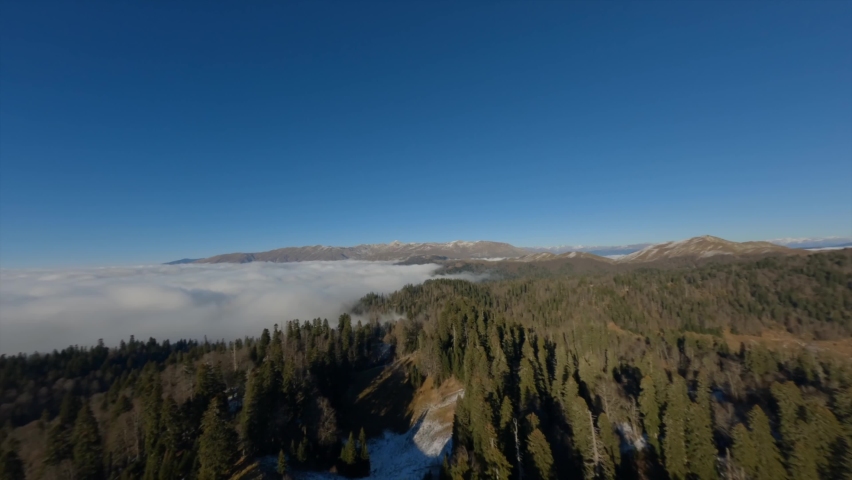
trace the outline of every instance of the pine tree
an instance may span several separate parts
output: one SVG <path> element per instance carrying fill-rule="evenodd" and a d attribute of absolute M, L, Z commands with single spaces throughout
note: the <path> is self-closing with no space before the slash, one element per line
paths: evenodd
<path fill-rule="evenodd" d="M 356 446 L 353 433 L 351 431 L 347 442 L 341 450 L 340 459 L 343 463 L 350 466 L 354 464 L 357 459 Z"/>
<path fill-rule="evenodd" d="M 584 399 L 578 395 L 578 389 L 577 384 L 573 377 L 569 377 L 562 389 L 563 404 L 566 416 L 571 427 L 574 450 L 579 457 L 579 461 L 583 464 L 586 477 L 593 477 L 598 469 L 600 455 L 596 455 L 595 433 L 589 420 L 590 412 Z"/>
<path fill-rule="evenodd" d="M 521 360 L 519 372 L 520 406 L 525 409 L 537 401 L 539 393 L 536 384 L 537 372 L 535 367 L 536 363 L 531 347 L 528 342 L 524 344 L 524 355 Z"/>
<path fill-rule="evenodd" d="M 787 456 L 788 469 L 792 478 L 804 480 L 818 480 L 817 452 L 816 451 L 818 439 L 809 434 L 811 430 L 805 419 L 800 418 L 800 412 L 804 409 L 805 404 L 798 386 L 791 382 L 774 383 L 771 388 L 772 395 L 778 405 L 780 421 L 780 429 L 782 437 L 782 450 Z"/>
<path fill-rule="evenodd" d="M 145 465 L 145 469 L 143 477 L 143 480 L 159 480 L 160 474 L 160 468 L 162 464 L 162 457 L 155 452 L 148 452 L 148 457 Z"/>
<path fill-rule="evenodd" d="M 360 460 L 368 462 L 370 460 L 365 431 L 362 426 L 359 435 L 360 452 L 359 455 Z"/>
<path fill-rule="evenodd" d="M 498 432 L 498 440 L 503 453 L 509 455 L 511 453 L 515 453 L 514 444 L 514 437 L 512 433 L 512 421 L 514 417 L 514 408 L 508 396 L 504 396 L 502 400 L 498 422 L 499 431 Z"/>
<path fill-rule="evenodd" d="M 57 423 L 51 427 L 48 431 L 45 459 L 46 464 L 52 466 L 57 466 L 64 460 L 71 459 L 73 455 L 72 432 L 76 418 L 81 406 L 79 398 L 69 392 L 63 398 Z"/>
<path fill-rule="evenodd" d="M 453 456 L 453 462 L 449 470 L 449 478 L 453 480 L 465 480 L 469 478 L 469 474 L 471 471 L 471 464 L 470 466 L 471 459 L 466 449 L 462 447 L 456 450 Z"/>
<path fill-rule="evenodd" d="M 561 343 L 557 345 L 555 352 L 555 358 L 553 386 L 552 389 L 554 395 L 558 395 L 560 389 L 566 378 L 572 374 L 573 366 L 570 357 L 566 351 L 565 346 Z"/>
<path fill-rule="evenodd" d="M 639 407 L 642 414 L 643 425 L 650 444 L 659 452 L 660 447 L 659 443 L 660 419 L 660 407 L 657 401 L 657 394 L 654 381 L 651 376 L 647 375 L 642 378 L 640 385 L 641 391 L 639 398 Z"/>
<path fill-rule="evenodd" d="M 296 458 L 299 463 L 303 465 L 307 464 L 308 458 L 308 447 L 309 447 L 307 438 L 303 437 L 299 443 L 296 452 Z"/>
<path fill-rule="evenodd" d="M 553 478 L 554 474 L 553 466 L 554 462 L 550 445 L 543 433 L 538 428 L 534 428 L 527 438 L 527 452 L 529 456 L 529 466 L 527 470 L 530 479 L 534 479 L 545 480 Z"/>
<path fill-rule="evenodd" d="M 197 396 L 202 402 L 206 402 L 225 391 L 225 386 L 222 377 L 221 369 L 218 364 L 216 366 L 212 366 L 206 363 L 202 363 L 197 370 L 196 381 L 196 392 Z"/>
<path fill-rule="evenodd" d="M 224 399 L 216 396 L 210 403 L 204 415 L 201 426 L 202 432 L 199 438 L 199 449 L 198 456 L 200 467 L 198 476 L 199 480 L 217 480 L 226 478 L 236 460 L 236 435 L 226 418 L 226 409 Z"/>
<path fill-rule="evenodd" d="M 265 360 L 268 346 L 271 342 L 271 338 L 269 330 L 266 328 L 264 328 L 261 337 L 256 346 L 256 355 L 258 362 L 262 362 Z"/>
<path fill-rule="evenodd" d="M 673 382 L 669 385 L 667 397 L 667 404 L 663 419 L 665 431 L 663 442 L 664 464 L 671 480 L 684 480 L 688 471 L 687 464 L 687 453 L 685 432 L 687 409 L 689 400 L 686 389 L 686 385 L 682 377 L 674 375 Z"/>
<path fill-rule="evenodd" d="M 482 455 L 484 460 L 483 470 L 489 478 L 505 479 L 509 479 L 512 471 L 512 467 L 505 455 L 501 452 L 497 438 L 497 434 L 492 424 L 485 424 L 483 434 L 484 438 Z"/>
<path fill-rule="evenodd" d="M 842 426 L 830 409 L 810 399 L 805 405 L 805 410 L 808 422 L 808 429 L 807 436 L 816 456 L 816 464 L 824 477 L 832 476 L 831 472 L 834 468 L 832 464 L 832 458 L 842 446 L 839 442 L 842 432 Z"/>
<path fill-rule="evenodd" d="M 283 336 L 283 331 L 278 329 L 277 323 L 275 324 L 271 340 L 267 352 L 267 356 L 266 360 L 270 363 L 270 366 L 276 375 L 280 375 L 283 364 L 283 346 L 282 342 Z"/>
<path fill-rule="evenodd" d="M 163 402 L 160 418 L 162 427 L 160 434 L 160 443 L 167 452 L 174 452 L 178 451 L 181 438 L 181 420 L 177 404 L 171 397 L 167 397 Z"/>
<path fill-rule="evenodd" d="M 81 399 L 69 392 L 64 397 L 60 408 L 59 419 L 59 423 L 63 425 L 70 426 L 74 425 L 74 423 L 82 405 Z"/>
<path fill-rule="evenodd" d="M 458 444 L 469 445 L 473 442 L 471 425 L 472 421 L 471 417 L 470 406 L 473 401 L 472 395 L 466 395 L 457 401 L 453 424 L 453 437 Z"/>
<path fill-rule="evenodd" d="M 341 346 L 344 353 L 348 358 L 350 355 L 351 345 L 353 340 L 352 335 L 352 327 L 350 315 L 344 313 L 339 318 L 338 328 L 340 333 L 341 342 Z"/>
<path fill-rule="evenodd" d="M 653 384 L 655 388 L 654 392 L 656 395 L 657 404 L 660 411 L 661 411 L 667 400 L 667 392 L 668 378 L 664 370 L 660 368 L 654 368 L 649 372 L 649 376 L 653 379 Z"/>
<path fill-rule="evenodd" d="M 451 468 L 449 462 L 449 455 L 444 455 L 442 462 L 441 468 L 439 474 L 439 479 L 444 480 L 451 478 Z"/>
<path fill-rule="evenodd" d="M 240 438 L 243 452 L 247 455 L 254 455 L 260 448 L 264 435 L 265 427 L 264 388 L 266 372 L 265 364 L 258 368 L 254 369 L 251 373 L 247 382 L 245 394 L 243 400 L 243 407 L 240 413 Z"/>
<path fill-rule="evenodd" d="M 795 440 L 790 457 L 788 459 L 790 477 L 799 480 L 819 480 L 818 468 L 817 463 L 816 454 L 812 445 L 808 443 L 806 438 L 803 436 Z"/>
<path fill-rule="evenodd" d="M 715 480 L 718 476 L 716 470 L 716 449 L 713 438 L 713 432 L 710 408 L 710 396 L 706 378 L 702 376 L 698 384 L 695 404 L 690 402 L 687 413 L 687 444 L 689 471 L 697 478 L 704 480 Z"/>
<path fill-rule="evenodd" d="M 277 466 L 277 472 L 283 476 L 288 473 L 288 468 L 286 456 L 282 448 L 279 452 Z"/>
<path fill-rule="evenodd" d="M 538 381 L 538 388 L 540 392 L 549 392 L 549 388 L 551 387 L 551 381 L 549 367 L 551 364 L 546 346 L 546 342 L 542 339 L 538 337 L 534 337 L 534 340 L 537 345 L 536 347 L 537 357 L 537 365 L 539 374 Z"/>
<path fill-rule="evenodd" d="M 757 448 L 753 441 L 750 433 L 743 423 L 738 423 L 733 430 L 733 445 L 731 454 L 737 465 L 744 469 L 749 478 L 756 478 L 758 465 Z"/>
<path fill-rule="evenodd" d="M 620 448 L 620 440 L 614 431 L 611 423 L 605 411 L 597 419 L 600 442 L 604 449 L 606 454 L 602 466 L 602 473 L 605 478 L 614 478 L 617 468 L 621 461 Z"/>
<path fill-rule="evenodd" d="M 70 430 L 67 426 L 57 423 L 48 430 L 46 445 L 45 460 L 46 465 L 55 466 L 60 464 L 63 460 L 71 458 L 72 452 L 72 446 L 70 436 Z"/>
<path fill-rule="evenodd" d="M 74 478 L 78 480 L 95 480 L 103 477 L 102 464 L 102 450 L 101 439 L 97 423 L 88 404 L 84 404 L 77 416 L 74 427 L 72 439 L 73 443 L 73 461 L 75 472 Z"/>
<path fill-rule="evenodd" d="M 155 446 L 159 440 L 161 431 L 160 416 L 162 412 L 163 394 L 161 381 L 158 372 L 155 372 L 151 380 L 152 384 L 149 391 L 143 400 L 143 429 L 145 450 L 147 454 L 153 453 Z"/>
<path fill-rule="evenodd" d="M 175 460 L 175 454 L 171 451 L 167 450 L 164 455 L 162 459 L 162 464 L 160 465 L 159 472 L 158 480 L 171 480 L 176 478 L 175 471 L 176 467 Z"/>
<path fill-rule="evenodd" d="M 772 434 L 768 418 L 759 406 L 755 405 L 749 413 L 750 438 L 756 452 L 755 459 L 755 467 L 752 474 L 754 480 L 783 480 L 787 478 L 787 473 L 783 467 L 782 458 Z M 742 462 L 745 459 L 738 456 L 738 461 Z"/>
<path fill-rule="evenodd" d="M 184 474 L 189 478 L 190 474 L 195 475 L 198 471 L 200 467 L 199 455 L 200 443 L 197 438 L 193 443 L 192 447 L 183 453 L 177 462 L 176 477 L 180 478 L 179 474 Z"/>
<path fill-rule="evenodd" d="M 804 434 L 799 423 L 799 411 L 804 403 L 799 389 L 793 382 L 786 382 L 784 383 L 774 383 L 771 387 L 772 395 L 778 405 L 780 424 L 780 429 L 782 440 L 782 451 L 789 455 L 793 452 L 794 446 L 801 435 Z"/>
<path fill-rule="evenodd" d="M 125 394 L 121 394 L 118 398 L 113 406 L 111 414 L 111 418 L 114 420 L 120 416 L 120 415 L 133 409 L 133 405 L 129 398 Z"/>
<path fill-rule="evenodd" d="M 852 386 L 848 386 L 835 392 L 832 409 L 841 425 L 841 436 L 836 445 L 835 455 L 837 457 L 833 463 L 834 477 L 848 480 L 852 480 Z"/>

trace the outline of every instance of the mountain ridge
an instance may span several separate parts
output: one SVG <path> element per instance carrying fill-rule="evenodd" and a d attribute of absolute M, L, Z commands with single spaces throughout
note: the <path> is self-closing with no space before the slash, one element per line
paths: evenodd
<path fill-rule="evenodd" d="M 618 263 L 641 263 L 682 258 L 703 259 L 721 255 L 730 256 L 745 256 L 769 254 L 790 254 L 802 251 L 764 241 L 735 242 L 709 235 L 705 235 L 684 240 L 667 242 L 652 245 L 618 259 Z"/>
<path fill-rule="evenodd" d="M 318 245 L 299 247 L 287 247 L 258 253 L 234 253 L 219 255 L 197 260 L 192 263 L 248 263 L 256 261 L 263 261 L 279 263 L 310 261 L 360 260 L 375 261 L 399 261 L 414 257 L 444 257 L 456 259 L 511 258 L 523 256 L 529 252 L 506 243 L 486 241 L 457 241 L 443 243 L 405 243 L 397 241 L 385 244 L 364 244 L 351 247 L 339 247 Z"/>
<path fill-rule="evenodd" d="M 375 261 L 394 261 L 406 263 L 423 263 L 427 261 L 462 260 L 502 260 L 520 262 L 533 262 L 577 259 L 592 260 L 610 264 L 644 263 L 672 259 L 704 259 L 716 256 L 734 257 L 773 254 L 790 254 L 805 251 L 766 241 L 735 242 L 708 235 L 681 240 L 652 244 L 637 244 L 618 247 L 580 247 L 566 252 L 533 250 L 502 242 L 484 241 L 465 241 L 413 243 L 393 242 L 382 244 L 364 244 L 348 247 L 327 246 L 319 245 L 296 247 L 287 247 L 261 252 L 240 252 L 217 255 L 200 259 L 184 259 L 167 264 L 198 263 L 204 264 L 265 262 L 282 263 L 309 261 L 329 261 L 352 260 Z M 608 251 L 618 250 L 626 253 L 612 254 L 612 259 L 600 254 L 598 248 Z"/>

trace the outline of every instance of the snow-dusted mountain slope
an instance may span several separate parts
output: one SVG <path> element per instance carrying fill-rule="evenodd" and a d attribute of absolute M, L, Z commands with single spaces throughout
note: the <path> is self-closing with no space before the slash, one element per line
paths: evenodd
<path fill-rule="evenodd" d="M 779 253 L 795 253 L 795 250 L 768 242 L 759 241 L 753 242 L 734 242 L 707 235 L 685 240 L 652 245 L 641 250 L 617 259 L 618 263 L 627 263 L 650 262 L 669 259 L 688 257 L 699 259 L 722 255 L 753 255 Z"/>
<path fill-rule="evenodd" d="M 781 238 L 768 241 L 772 243 L 793 248 L 808 249 L 812 250 L 828 248 L 839 248 L 852 247 L 852 237 L 846 237 L 834 236 L 832 237 L 789 238 Z"/>
<path fill-rule="evenodd" d="M 718 255 L 746 255 L 772 253 L 790 253 L 790 249 L 807 249 L 852 246 L 852 238 L 840 237 L 812 238 L 786 238 L 769 241 L 747 242 L 733 242 L 707 235 L 686 240 L 656 244 L 637 244 L 618 246 L 567 246 L 545 247 L 517 247 L 507 243 L 486 241 L 456 241 L 444 243 L 405 243 L 397 241 L 385 244 L 366 244 L 348 247 L 320 246 L 289 247 L 257 253 L 230 253 L 197 260 L 187 259 L 171 263 L 210 263 L 289 262 L 346 260 L 389 261 L 410 261 L 414 263 L 425 263 L 446 260 L 496 259 L 514 261 L 532 262 L 571 258 L 572 253 L 583 258 L 607 261 L 615 260 L 620 263 L 646 262 L 694 255 L 703 258 Z"/>
<path fill-rule="evenodd" d="M 231 253 L 198 260 L 195 263 L 247 263 L 256 261 L 279 262 L 293 262 L 317 260 L 347 260 L 396 261 L 418 256 L 440 256 L 454 259 L 499 258 L 521 257 L 529 252 L 505 243 L 485 241 L 456 241 L 445 243 L 404 243 L 395 241 L 387 244 L 368 244 L 349 247 L 316 246 L 296 247 L 289 247 L 258 253 Z"/>

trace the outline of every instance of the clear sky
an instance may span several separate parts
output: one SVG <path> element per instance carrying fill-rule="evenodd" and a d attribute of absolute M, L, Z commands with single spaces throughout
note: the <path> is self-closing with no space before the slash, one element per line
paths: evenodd
<path fill-rule="evenodd" d="M 2 0 L 0 14 L 0 267 L 147 263 L 237 251 L 258 251 L 292 245 L 489 239 L 521 245 L 616 244 L 662 241 L 709 233 L 737 241 L 783 237 L 852 235 L 852 2 L 355 2 L 229 2 L 22 2 Z"/>

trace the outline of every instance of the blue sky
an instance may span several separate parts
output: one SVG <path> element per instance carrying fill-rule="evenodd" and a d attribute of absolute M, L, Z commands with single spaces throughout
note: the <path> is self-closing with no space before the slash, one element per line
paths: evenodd
<path fill-rule="evenodd" d="M 170 2 L 2 2 L 0 13 L 0 266 L 9 267 L 145 263 L 239 251 L 259 251 L 289 245 L 490 239 L 521 245 L 616 244 L 662 241 L 709 233 L 734 240 L 805 236 L 852 235 L 852 2 L 544 2 L 278 2 L 261 5 Z"/>

